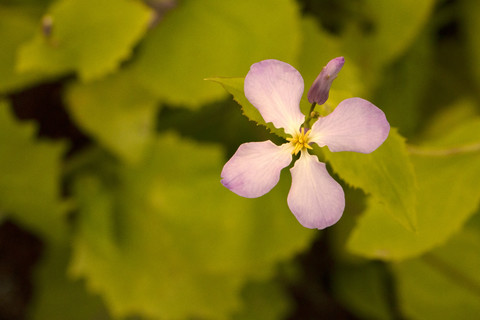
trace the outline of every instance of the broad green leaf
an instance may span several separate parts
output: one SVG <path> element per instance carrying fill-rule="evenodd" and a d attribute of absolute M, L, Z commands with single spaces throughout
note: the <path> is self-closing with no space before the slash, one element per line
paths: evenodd
<path fill-rule="evenodd" d="M 454 237 L 444 246 L 420 258 L 403 262 L 394 266 L 398 286 L 400 305 L 405 315 L 410 319 L 475 319 L 480 312 L 480 277 L 478 271 L 480 267 L 480 217 L 477 213 L 475 220 L 467 225 L 465 229 Z"/>
<path fill-rule="evenodd" d="M 391 129 L 389 136 L 385 142 L 376 150 L 369 154 L 364 154 L 352 152 L 330 152 L 324 149 L 324 154 L 335 172 L 348 184 L 354 187 L 359 188 L 372 195 L 375 200 L 384 204 L 386 219 L 394 218 L 398 222 L 404 227 L 411 230 L 416 228 L 416 223 L 415 200 L 417 190 L 416 188 L 414 171 L 406 149 L 404 138 L 399 135 L 395 129 Z"/>
<path fill-rule="evenodd" d="M 420 255 L 443 243 L 461 228 L 464 223 L 473 213 L 478 206 L 480 195 L 478 191 L 478 182 L 480 178 L 480 120 L 476 118 L 463 125 L 440 139 L 425 146 L 411 149 L 413 162 L 418 182 L 418 189 L 416 210 L 418 215 L 418 221 L 416 233 L 411 233 L 389 220 L 384 214 L 385 208 L 380 204 L 372 203 L 359 221 L 349 240 L 349 249 L 356 254 L 371 258 L 378 258 L 388 260 L 400 260 Z M 471 148 L 477 145 L 477 150 Z"/>
<path fill-rule="evenodd" d="M 66 95 L 67 104 L 72 116 L 81 127 L 109 150 L 126 161 L 137 162 L 143 155 L 145 149 L 152 140 L 155 129 L 155 122 L 158 106 L 154 97 L 136 83 L 129 73 L 122 72 L 98 81 L 92 82 L 86 84 L 76 83 L 70 86 Z"/>
<path fill-rule="evenodd" d="M 42 261 L 35 271 L 34 282 L 34 289 L 31 306 L 28 312 L 29 316 L 28 319 L 39 320 L 49 319 L 50 320 L 62 320 L 66 319 L 73 320 L 98 319 L 109 320 L 107 312 L 104 307 L 100 298 L 87 292 L 84 283 L 78 280 L 73 280 L 67 273 L 68 261 L 70 257 L 70 253 L 68 248 L 64 246 L 50 247 L 44 252 Z"/>
<path fill-rule="evenodd" d="M 367 264 L 347 265 L 336 267 L 333 276 L 332 284 L 335 295 L 343 305 L 344 305 L 355 314 L 365 319 L 392 319 L 393 317 L 389 308 L 387 280 L 387 275 L 385 269 L 382 265 L 375 263 L 365 263 Z"/>
<path fill-rule="evenodd" d="M 2 44 L 2 48 L 0 51 L 0 93 L 4 93 L 13 90 L 18 89 L 35 81 L 39 76 L 31 73 L 25 74 L 18 74 L 14 68 L 17 51 L 20 45 L 33 36 L 38 27 L 35 19 L 35 15 L 25 6 L 11 7 L 4 7 L 0 4 L 0 40 Z"/>
<path fill-rule="evenodd" d="M 18 69 L 22 71 L 37 71 L 49 74 L 56 74 L 74 71 L 78 73 L 82 80 L 90 80 L 101 77 L 116 70 L 121 62 L 128 58 L 131 54 L 132 48 L 145 32 L 151 17 L 151 12 L 140 1 L 118 0 L 61 0 L 54 3 L 45 16 L 51 25 L 51 34 L 45 35 L 39 30 L 34 38 L 23 46 L 19 54 Z"/>
<path fill-rule="evenodd" d="M 155 30 L 151 32 L 139 50 L 139 55 L 134 69 L 138 72 L 137 77 L 160 98 L 168 103 L 176 105 L 182 104 L 194 108 L 221 98 L 225 96 L 225 92 L 217 86 L 203 81 L 204 78 L 224 75 L 244 77 L 252 64 L 261 60 L 273 58 L 288 62 L 295 61 L 299 52 L 300 36 L 300 28 L 298 8 L 294 0 L 266 0 L 262 1 L 250 0 L 239 1 L 231 0 L 185 0 L 176 9 L 169 12 Z"/>
<path fill-rule="evenodd" d="M 65 149 L 65 144 L 35 140 L 35 126 L 31 123 L 19 123 L 14 117 L 7 103 L 0 101 L 0 211 L 4 211 L 15 220 L 25 227 L 43 236 L 47 241 L 60 242 L 66 235 L 67 228 L 64 214 L 64 206 L 60 200 L 60 173 L 61 159 Z"/>
<path fill-rule="evenodd" d="M 92 290 L 100 293 L 115 316 L 122 317 L 132 314 L 165 319 L 192 317 L 224 319 L 241 307 L 240 290 L 247 280 L 261 280 L 271 277 L 276 263 L 286 259 L 306 247 L 315 233 L 300 226 L 286 206 L 286 197 L 289 185 L 286 179 L 267 195 L 258 199 L 244 199 L 232 193 L 220 184 L 220 173 L 224 160 L 218 147 L 188 142 L 170 134 L 158 138 L 142 162 L 135 165 L 118 165 L 117 176 L 110 179 L 100 179 L 96 168 L 78 174 L 74 192 L 79 204 L 79 212 L 74 240 L 74 257 L 70 268 L 74 274 L 85 279 Z M 105 165 L 112 169 L 116 165 Z"/>

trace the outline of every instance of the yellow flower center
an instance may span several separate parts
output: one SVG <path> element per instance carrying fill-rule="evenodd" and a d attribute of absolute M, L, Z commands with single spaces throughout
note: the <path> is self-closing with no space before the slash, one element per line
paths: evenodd
<path fill-rule="evenodd" d="M 311 131 L 310 130 L 305 133 L 305 128 L 304 130 L 303 126 L 299 132 L 298 130 L 292 138 L 287 138 L 287 142 L 288 140 L 294 147 L 292 154 L 293 154 L 297 155 L 301 150 L 309 149 L 313 149 L 312 148 L 309 144 L 309 135 Z"/>

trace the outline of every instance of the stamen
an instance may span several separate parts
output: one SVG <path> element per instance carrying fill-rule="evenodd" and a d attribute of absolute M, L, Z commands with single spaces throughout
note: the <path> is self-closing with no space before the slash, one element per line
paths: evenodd
<path fill-rule="evenodd" d="M 294 145 L 294 148 L 291 153 L 297 155 L 301 150 L 308 149 L 313 149 L 309 144 L 309 139 L 310 131 L 309 129 L 306 133 L 304 127 L 302 127 L 299 132 L 296 133 L 294 137 L 288 138 L 287 137 L 287 141 L 288 141 Z"/>

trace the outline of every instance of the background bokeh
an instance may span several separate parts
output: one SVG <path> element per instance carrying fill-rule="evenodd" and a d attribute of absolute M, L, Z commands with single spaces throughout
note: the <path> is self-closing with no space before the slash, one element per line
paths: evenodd
<path fill-rule="evenodd" d="M 472 319 L 480 315 L 480 184 L 480 2 L 476 0 L 113 0 L 1 0 L 0 5 L 0 319 L 425 319 Z M 252 64 L 264 59 L 280 59 L 300 70 L 307 90 L 324 65 L 336 56 L 345 56 L 345 65 L 333 85 L 327 109 L 332 109 L 341 99 L 357 96 L 367 99 L 383 110 L 393 129 L 386 143 L 370 156 L 315 150 L 346 191 L 346 210 L 339 223 L 323 231 L 304 229 L 289 211 L 286 200 L 291 180 L 285 169 L 279 184 L 267 195 L 257 199 L 241 198 L 220 185 L 220 175 L 223 165 L 243 141 L 282 140 L 261 125 L 243 96 L 242 80 Z"/>

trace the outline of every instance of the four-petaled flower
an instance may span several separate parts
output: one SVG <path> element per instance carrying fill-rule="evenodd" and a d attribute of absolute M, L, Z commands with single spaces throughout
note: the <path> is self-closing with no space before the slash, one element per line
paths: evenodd
<path fill-rule="evenodd" d="M 331 152 L 348 151 L 371 153 L 383 143 L 389 134 L 390 127 L 383 112 L 371 103 L 361 98 L 352 98 L 344 100 L 327 116 L 321 117 L 309 128 L 310 115 L 305 119 L 299 108 L 304 88 L 303 78 L 297 70 L 288 64 L 277 60 L 265 60 L 252 65 L 245 79 L 244 86 L 245 96 L 252 105 L 257 108 L 265 121 L 270 122 L 277 128 L 283 128 L 286 134 L 290 135 L 288 142 L 279 146 L 270 141 L 243 143 L 224 167 L 221 174 L 223 185 L 238 195 L 249 198 L 259 197 L 267 193 L 278 183 L 281 170 L 291 163 L 293 155 L 301 154 L 291 169 L 292 183 L 287 199 L 288 206 L 299 222 L 305 227 L 323 229 L 336 223 L 342 215 L 345 207 L 345 199 L 343 189 L 329 174 L 324 163 L 319 162 L 318 158 L 307 151 L 313 142 L 322 147 L 327 146 Z M 323 104 L 327 99 L 331 84 L 344 64 L 343 56 L 330 61 L 317 78 L 308 93 L 308 98 L 311 103 Z"/>

